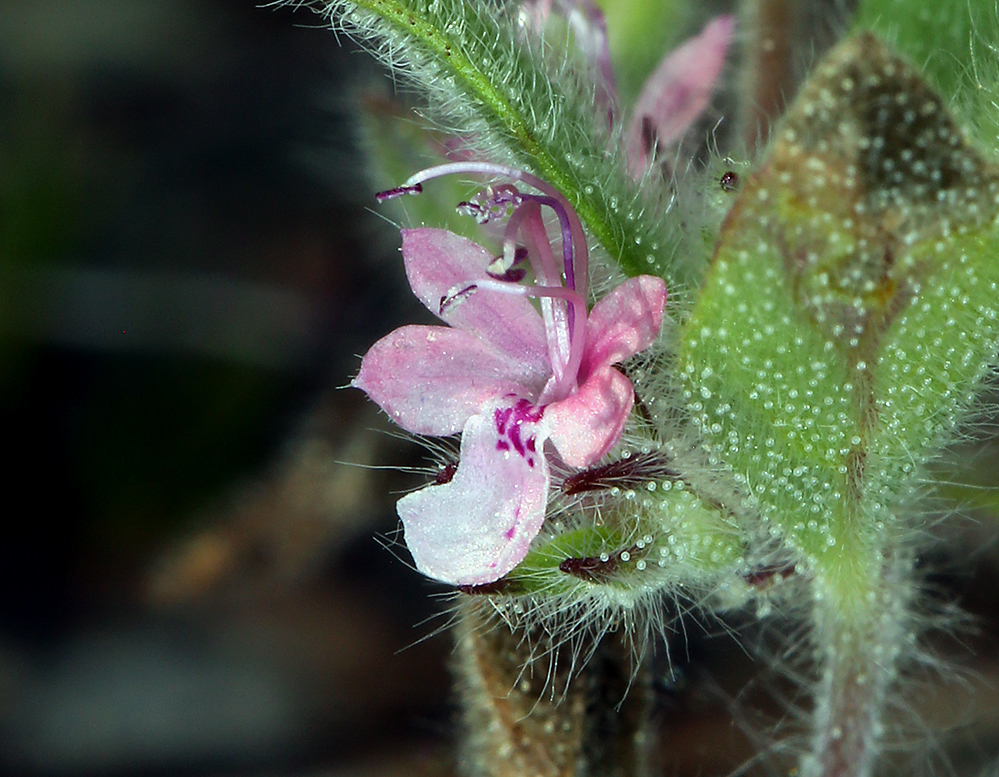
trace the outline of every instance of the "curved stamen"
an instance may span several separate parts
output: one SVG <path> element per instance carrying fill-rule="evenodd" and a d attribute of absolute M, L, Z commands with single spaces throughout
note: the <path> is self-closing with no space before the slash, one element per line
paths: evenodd
<path fill-rule="evenodd" d="M 468 201 L 459 203 L 457 209 L 460 214 L 473 216 L 479 224 L 485 224 L 497 218 L 506 216 L 511 206 L 515 208 L 504 234 L 505 241 L 512 241 L 519 221 L 517 210 L 525 201 L 533 201 L 542 206 L 550 207 L 556 215 L 560 225 L 565 283 L 571 289 L 576 289 L 572 229 L 568 211 L 560 200 L 545 194 L 538 195 L 521 192 L 512 185 L 501 185 L 495 187 L 491 186 Z M 506 244 L 504 253 L 510 253 Z"/>
<path fill-rule="evenodd" d="M 516 237 L 518 230 L 524 237 L 524 241 L 530 244 L 529 256 L 536 283 L 546 286 L 561 286 L 561 277 L 550 246 L 540 213 L 540 207 L 536 202 L 528 201 L 512 213 L 504 232 L 504 257 L 515 254 L 517 243 Z M 525 225 L 536 220 L 542 231 L 532 230 L 525 232 Z"/>
<path fill-rule="evenodd" d="M 427 168 L 412 175 L 400 188 L 412 187 L 430 180 L 448 175 L 466 173 L 475 173 L 511 179 L 524 182 L 550 196 L 560 198 L 561 194 L 552 186 L 539 178 L 519 169 L 497 164 L 477 162 L 453 162 Z"/>
<path fill-rule="evenodd" d="M 572 231 L 568 213 L 559 201 L 554 198 L 544 195 L 520 194 L 524 200 L 531 200 L 541 205 L 549 206 L 555 212 L 560 224 L 561 232 L 564 270 L 567 288 L 576 290 L 574 265 Z"/>
<path fill-rule="evenodd" d="M 454 162 L 428 168 L 413 174 L 399 189 L 406 190 L 436 178 L 452 174 L 473 173 L 507 178 L 525 183 L 557 201 L 562 207 L 564 213 L 570 224 L 571 243 L 579 248 L 573 259 L 573 286 L 585 299 L 587 292 L 588 268 L 588 251 L 582 224 L 568 200 L 554 187 L 543 180 L 527 172 L 503 165 L 475 162 Z"/>
<path fill-rule="evenodd" d="M 541 287 L 552 288 L 562 288 L 561 278 L 541 214 L 540 207 L 536 202 L 528 201 L 516 211 L 521 217 L 519 227 L 534 269 L 536 284 Z M 557 302 L 552 297 L 543 297 L 540 306 L 548 345 L 549 357 L 556 383 L 564 384 L 567 369 L 571 360 L 572 338 L 575 310 Z M 568 378 L 575 379 L 575 373 Z"/>
<path fill-rule="evenodd" d="M 521 222 L 529 217 L 533 219 L 538 208 L 530 209 L 525 207 L 528 203 L 551 208 L 559 221 L 564 275 L 560 275 L 553 265 L 543 261 L 544 274 L 539 273 L 536 268 L 535 276 L 542 285 L 560 285 L 563 276 L 568 288 L 576 290 L 576 280 L 572 226 L 569 213 L 562 200 L 551 196 L 523 193 L 510 184 L 488 188 L 468 202 L 459 203 L 458 211 L 475 217 L 477 223 L 484 224 L 501 215 L 505 215 L 509 206 L 516 206 L 504 230 L 503 257 L 506 264 L 512 264 L 518 229 L 522 229 Z M 568 331 L 573 329 L 575 312 L 570 306 L 568 310 Z M 543 239 L 535 239 L 535 246 L 540 249 L 541 243 L 549 243 L 546 229 Z M 567 347 L 562 349 L 564 357 L 568 352 Z M 544 259 L 548 252 L 544 252 L 540 258 Z"/>

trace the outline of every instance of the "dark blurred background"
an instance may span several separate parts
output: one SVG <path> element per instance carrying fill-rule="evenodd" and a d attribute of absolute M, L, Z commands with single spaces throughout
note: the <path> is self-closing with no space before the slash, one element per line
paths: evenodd
<path fill-rule="evenodd" d="M 418 464 L 409 446 L 392 436 L 359 392 L 343 389 L 368 344 L 414 313 L 395 253 L 397 234 L 366 210 L 374 204 L 356 116 L 358 102 L 389 93 L 389 84 L 359 51 L 341 47 L 319 17 L 305 10 L 261 8 L 249 0 L 8 0 L 0 3 L 0 423 L 6 454 L 2 467 L 6 505 L 0 547 L 0 772 L 21 774 L 190 773 L 357 767 L 376 773 L 415 772 L 448 741 L 444 661 L 450 643 L 442 636 L 396 653 L 434 631 L 432 590 L 395 558 L 392 475 L 345 464 Z"/>

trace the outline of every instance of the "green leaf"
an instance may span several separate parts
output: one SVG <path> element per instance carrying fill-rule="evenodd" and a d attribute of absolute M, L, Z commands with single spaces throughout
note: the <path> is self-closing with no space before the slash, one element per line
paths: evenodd
<path fill-rule="evenodd" d="M 683 333 L 681 371 L 692 416 L 715 450 L 754 493 L 763 516 L 832 584 L 860 593 L 879 553 L 915 476 L 960 420 L 999 347 L 999 246 L 995 226 L 999 171 L 968 143 L 937 94 L 924 84 L 911 66 L 868 34 L 843 43 L 817 68 L 779 128 L 768 159 L 748 181 L 728 217 L 702 295 Z"/>

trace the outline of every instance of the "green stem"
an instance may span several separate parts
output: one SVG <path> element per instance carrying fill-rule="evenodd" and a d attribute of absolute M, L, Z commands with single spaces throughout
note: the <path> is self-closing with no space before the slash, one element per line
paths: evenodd
<path fill-rule="evenodd" d="M 464 722 L 464 740 L 461 748 L 460 771 L 469 777 L 646 777 L 649 773 L 650 733 L 648 729 L 650 706 L 647 666 L 634 669 L 630 645 L 622 633 L 607 633 L 595 646 L 552 642 L 552 633 L 541 627 L 523 628 L 497 618 L 491 604 L 482 596 L 462 599 L 456 665 Z M 578 666 L 579 649 L 589 656 L 585 666 Z"/>
<path fill-rule="evenodd" d="M 814 708 L 811 751 L 804 759 L 801 768 L 802 777 L 869 777 L 876 767 L 884 728 L 883 713 L 886 701 L 897 676 L 905 642 L 908 609 L 913 594 L 910 570 L 906 558 L 884 562 L 879 571 L 860 581 L 854 572 L 847 588 L 838 581 L 822 579 L 816 581 L 818 595 L 814 611 L 816 645 L 822 670 Z"/>

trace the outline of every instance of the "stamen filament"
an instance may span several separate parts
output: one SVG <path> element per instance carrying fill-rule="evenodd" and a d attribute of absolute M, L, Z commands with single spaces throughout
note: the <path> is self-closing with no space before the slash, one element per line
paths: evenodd
<path fill-rule="evenodd" d="M 585 346 L 586 302 L 579 293 L 564 287 L 536 286 L 527 286 L 486 279 L 476 281 L 475 288 L 520 296 L 564 300 L 575 314 L 570 341 L 571 345 L 568 363 L 561 376 L 556 375 L 556 381 L 552 391 L 552 396 L 539 399 L 538 404 L 546 404 L 563 399 L 571 394 L 577 387 L 577 377 Z"/>
<path fill-rule="evenodd" d="M 554 198 L 542 195 L 521 194 L 523 199 L 533 201 L 539 204 L 548 206 L 554 211 L 560 223 L 564 270 L 567 288 L 576 290 L 573 256 L 573 248 L 572 231 L 568 213 L 559 201 Z"/>
<path fill-rule="evenodd" d="M 539 204 L 529 200 L 516 211 L 522 215 L 520 230 L 532 261 L 537 285 L 548 288 L 562 288 L 561 278 L 541 215 Z M 541 311 L 548 343 L 549 356 L 556 382 L 561 385 L 565 380 L 566 370 L 571 360 L 572 338 L 575 310 L 558 303 L 551 297 L 541 299 Z"/>

